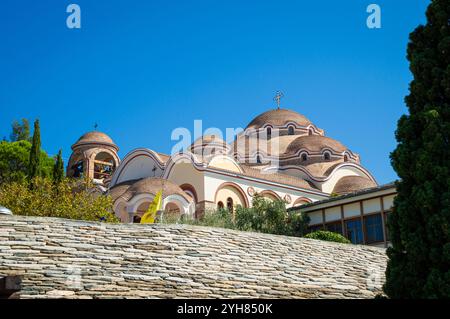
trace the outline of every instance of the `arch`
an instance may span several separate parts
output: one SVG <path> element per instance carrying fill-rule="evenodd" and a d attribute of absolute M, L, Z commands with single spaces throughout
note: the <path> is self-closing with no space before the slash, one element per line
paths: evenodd
<path fill-rule="evenodd" d="M 272 133 L 272 129 L 271 127 L 267 127 L 266 129 L 267 139 L 271 139 Z"/>
<path fill-rule="evenodd" d="M 129 180 L 139 179 L 154 176 L 158 177 L 162 175 L 165 167 L 164 163 L 157 153 L 149 149 L 140 148 L 142 149 L 136 149 L 127 154 L 123 160 L 117 168 L 112 176 L 111 187 L 119 183 Z"/>
<path fill-rule="evenodd" d="M 198 201 L 197 193 L 195 189 L 195 187 L 188 183 L 183 183 L 185 184 L 180 185 L 180 188 L 189 195 L 190 195 L 196 204 Z"/>
<path fill-rule="evenodd" d="M 227 205 L 227 210 L 232 213 L 234 212 L 234 202 L 232 198 L 233 197 L 228 197 L 226 201 Z"/>
<path fill-rule="evenodd" d="M 308 159 L 308 154 L 306 152 L 302 152 L 300 155 L 302 161 L 306 162 Z"/>
<path fill-rule="evenodd" d="M 312 203 L 312 201 L 308 198 L 304 197 L 301 197 L 297 198 L 294 202 L 292 206 L 302 205 L 305 204 Z"/>
<path fill-rule="evenodd" d="M 223 169 L 236 172 L 241 173 L 243 172 L 241 167 L 240 166 L 232 157 L 225 155 L 217 155 L 209 162 L 208 167 L 214 167 Z"/>
<path fill-rule="evenodd" d="M 294 127 L 293 125 L 289 125 L 288 128 L 288 135 L 294 135 L 295 133 Z"/>
<path fill-rule="evenodd" d="M 331 153 L 328 151 L 324 151 L 323 154 L 323 158 L 325 161 L 329 161 L 331 158 Z"/>
<path fill-rule="evenodd" d="M 221 201 L 220 200 L 217 204 L 217 209 L 224 209 L 224 203 Z"/>
<path fill-rule="evenodd" d="M 263 197 L 273 201 L 276 200 L 281 200 L 281 197 L 275 192 L 271 190 L 265 190 L 259 193 L 262 197 Z"/>
<path fill-rule="evenodd" d="M 92 154 L 93 164 L 93 179 L 101 179 L 110 178 L 117 166 L 116 160 L 114 156 L 110 151 L 104 150 L 100 150 L 97 152 Z"/>
<path fill-rule="evenodd" d="M 220 200 L 223 204 L 229 197 L 233 197 L 233 205 L 241 205 L 246 208 L 250 206 L 248 199 L 245 193 L 240 186 L 232 182 L 223 182 L 217 189 L 215 195 L 215 200 L 216 206 Z"/>

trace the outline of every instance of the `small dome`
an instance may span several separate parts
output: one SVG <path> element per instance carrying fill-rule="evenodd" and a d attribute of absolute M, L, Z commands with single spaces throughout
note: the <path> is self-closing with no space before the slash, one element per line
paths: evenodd
<path fill-rule="evenodd" d="M 128 201 L 135 196 L 139 194 L 148 193 L 154 195 L 161 190 L 163 190 L 163 198 L 175 194 L 179 195 L 183 197 L 188 201 L 191 202 L 192 198 L 186 193 L 176 184 L 168 180 L 160 178 L 153 177 L 149 177 L 138 180 L 128 181 L 118 184 L 114 186 L 110 189 L 110 194 L 114 202 L 117 198 L 121 197 Z"/>
<path fill-rule="evenodd" d="M 209 148 L 228 149 L 230 146 L 221 138 L 215 135 L 205 135 L 200 137 L 192 143 L 190 147 L 190 151 L 194 151 L 194 150 L 199 148 L 203 149 L 205 147 Z"/>
<path fill-rule="evenodd" d="M 87 144 L 103 144 L 111 146 L 117 148 L 116 144 L 113 141 L 109 136 L 104 133 L 97 131 L 94 131 L 83 134 L 78 140 L 72 147 L 72 149 L 77 146 Z"/>
<path fill-rule="evenodd" d="M 378 185 L 371 180 L 367 178 L 359 176 L 343 176 L 336 184 L 332 192 L 336 194 L 341 195 L 369 188 L 375 187 Z"/>
<path fill-rule="evenodd" d="M 335 140 L 328 137 L 317 135 L 307 135 L 298 137 L 293 141 L 289 145 L 286 150 L 286 154 L 293 154 L 297 153 L 301 149 L 305 149 L 312 152 L 320 152 L 324 149 L 330 149 L 336 152 L 343 152 L 348 149 L 340 142 Z"/>
<path fill-rule="evenodd" d="M 285 109 L 276 109 L 274 110 L 270 110 L 259 115 L 252 120 L 248 125 L 246 129 L 257 129 L 262 127 L 267 124 L 274 126 L 283 126 L 289 122 L 293 122 L 300 126 L 307 126 L 312 123 L 304 116 L 294 111 L 289 110 Z"/>

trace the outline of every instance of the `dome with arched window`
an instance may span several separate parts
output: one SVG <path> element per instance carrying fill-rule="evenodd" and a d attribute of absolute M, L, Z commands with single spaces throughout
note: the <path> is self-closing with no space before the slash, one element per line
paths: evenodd
<path fill-rule="evenodd" d="M 286 109 L 273 109 L 275 110 L 270 110 L 263 113 L 254 118 L 247 126 L 246 129 L 258 129 L 268 125 L 274 126 L 278 127 L 287 125 L 289 123 L 293 123 L 299 126 L 307 126 L 312 123 L 304 116 L 294 111 Z"/>

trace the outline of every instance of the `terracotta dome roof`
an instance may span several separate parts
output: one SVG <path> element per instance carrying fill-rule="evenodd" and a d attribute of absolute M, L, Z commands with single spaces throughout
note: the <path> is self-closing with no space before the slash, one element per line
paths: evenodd
<path fill-rule="evenodd" d="M 256 117 L 247 125 L 247 129 L 251 128 L 255 129 L 260 128 L 267 124 L 275 126 L 283 126 L 289 122 L 293 122 L 301 126 L 306 126 L 312 123 L 306 118 L 306 117 L 294 111 L 289 110 L 285 109 L 277 109 L 273 110 L 270 110 L 261 114 Z"/>
<path fill-rule="evenodd" d="M 230 146 L 221 138 L 215 135 L 205 135 L 200 137 L 191 144 L 190 148 L 191 152 L 193 148 L 204 147 L 204 146 L 213 147 L 218 147 L 229 148 Z"/>
<path fill-rule="evenodd" d="M 367 178 L 359 176 L 343 176 L 336 184 L 332 192 L 333 193 L 340 195 L 349 193 L 369 188 L 375 187 L 378 185 L 371 180 Z"/>
<path fill-rule="evenodd" d="M 191 202 L 192 198 L 186 193 L 176 184 L 168 180 L 160 178 L 153 177 L 149 177 L 138 180 L 127 181 L 113 186 L 110 190 L 110 194 L 114 201 L 120 197 L 127 201 L 139 194 L 148 193 L 154 195 L 163 188 L 163 198 L 175 194 L 179 195 L 183 197 L 188 201 Z"/>
<path fill-rule="evenodd" d="M 335 140 L 328 137 L 317 135 L 307 135 L 303 136 L 300 136 L 290 143 L 286 150 L 286 154 L 293 154 L 297 153 L 301 149 L 305 149 L 312 152 L 320 152 L 324 149 L 330 149 L 337 152 L 343 152 L 348 149 L 340 142 Z"/>
<path fill-rule="evenodd" d="M 79 138 L 78 141 L 71 147 L 73 148 L 80 145 L 87 144 L 105 144 L 117 148 L 116 144 L 113 141 L 109 136 L 104 133 L 97 131 L 92 131 L 87 133 L 86 133 Z"/>

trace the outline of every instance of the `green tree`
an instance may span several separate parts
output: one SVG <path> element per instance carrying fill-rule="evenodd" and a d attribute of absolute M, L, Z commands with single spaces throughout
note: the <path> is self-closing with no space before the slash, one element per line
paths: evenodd
<path fill-rule="evenodd" d="M 12 123 L 12 132 L 10 136 L 11 143 L 12 142 L 25 140 L 23 141 L 29 141 L 30 139 L 30 128 L 28 120 L 24 118 L 21 123 L 16 120 Z"/>
<path fill-rule="evenodd" d="M 41 141 L 40 140 L 40 131 L 39 120 L 34 121 L 34 129 L 32 142 L 32 146 L 30 151 L 29 164 L 29 172 L 28 177 L 31 182 L 35 177 L 40 176 L 41 167 L 40 156 Z"/>
<path fill-rule="evenodd" d="M 301 236 L 306 232 L 309 218 L 303 214 L 298 212 L 287 212 L 286 205 L 284 201 L 277 200 L 273 201 L 267 199 L 257 194 L 256 194 L 252 201 L 252 207 L 246 208 L 239 206 L 236 209 L 235 224 L 236 229 L 247 231 L 252 231 L 282 235 Z"/>
<path fill-rule="evenodd" d="M 0 205 L 7 207 L 12 210 L 15 215 L 19 215 L 49 217 L 56 217 L 81 220 L 86 220 L 112 222 L 119 222 L 112 211 L 112 200 L 110 196 L 106 196 L 96 191 L 94 186 L 89 180 L 64 178 L 59 184 L 55 184 L 51 178 L 36 177 L 33 181 L 33 189 L 30 189 L 26 180 L 19 181 L 0 185 Z"/>
<path fill-rule="evenodd" d="M 393 213 L 389 219 L 388 224 L 392 245 L 387 251 L 389 259 L 386 272 L 385 293 L 392 298 L 450 298 L 450 147 L 449 143 L 450 125 L 450 8 L 448 0 L 433 0 L 426 11 L 427 23 L 416 28 L 410 35 L 407 54 L 413 79 L 410 85 L 410 93 L 405 100 L 409 110 L 409 115 L 403 115 L 399 120 L 396 135 L 398 146 L 391 155 L 392 165 L 401 179 L 397 184 L 398 194 L 395 199 Z"/>
<path fill-rule="evenodd" d="M 10 142 L 4 141 L 0 141 L 0 184 L 23 180 L 27 177 L 29 170 L 28 171 L 30 153 L 31 147 L 31 143 L 27 141 Z M 47 155 L 43 150 L 40 154 L 41 170 L 41 176 L 46 177 L 50 177 L 52 173 L 54 162 L 54 160 Z"/>
<path fill-rule="evenodd" d="M 53 169 L 53 178 L 55 183 L 58 184 L 61 182 L 64 177 L 64 166 L 62 156 L 62 150 L 59 150 L 58 154 L 56 157 L 55 163 Z"/>

